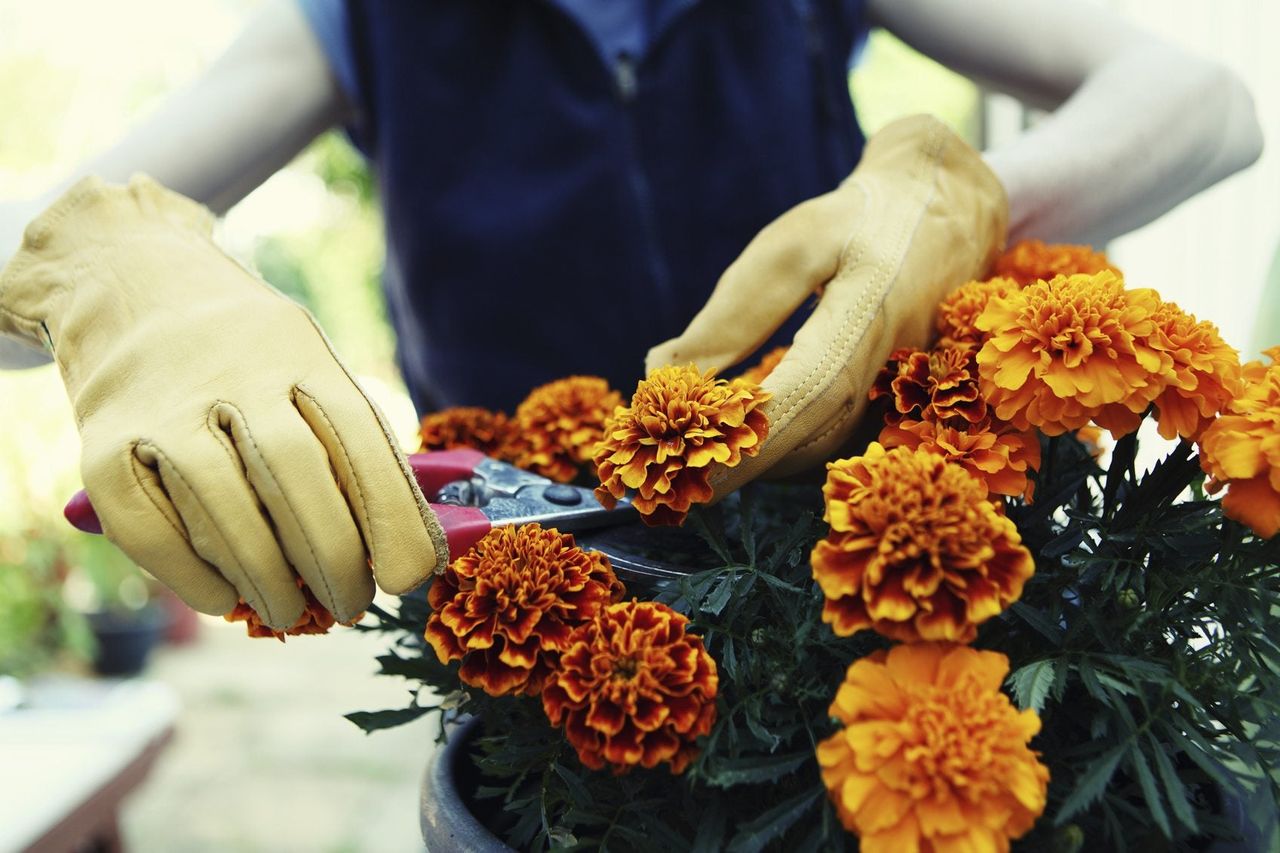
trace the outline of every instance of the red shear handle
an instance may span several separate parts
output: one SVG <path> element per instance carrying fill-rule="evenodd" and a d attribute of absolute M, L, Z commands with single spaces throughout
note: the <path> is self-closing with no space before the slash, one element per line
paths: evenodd
<path fill-rule="evenodd" d="M 455 481 L 469 479 L 474 473 L 476 467 L 487 458 L 483 453 L 472 449 L 460 448 L 451 450 L 433 451 L 414 454 L 408 457 L 409 464 L 425 496 L 430 500 L 446 485 Z"/>

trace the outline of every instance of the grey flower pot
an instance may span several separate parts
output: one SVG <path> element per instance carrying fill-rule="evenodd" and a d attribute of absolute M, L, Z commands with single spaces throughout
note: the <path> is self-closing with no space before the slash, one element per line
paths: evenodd
<path fill-rule="evenodd" d="M 420 820 L 423 839 L 428 853 L 514 853 L 513 849 L 505 844 L 482 824 L 472 813 L 459 781 L 465 775 L 459 771 L 470 761 L 467 752 L 470 743 L 479 733 L 479 719 L 469 718 L 453 727 L 448 743 L 434 752 L 428 761 L 421 785 L 420 804 Z"/>

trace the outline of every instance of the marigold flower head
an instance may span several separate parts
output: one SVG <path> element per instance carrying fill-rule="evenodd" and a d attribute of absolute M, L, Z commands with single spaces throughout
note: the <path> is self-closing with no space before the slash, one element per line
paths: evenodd
<path fill-rule="evenodd" d="M 1147 406 L 1159 395 L 1173 375 L 1171 355 L 1151 345 L 1157 330 L 1154 318 L 1161 302 L 1152 290 L 1125 290 L 1122 281 L 1106 271 L 1093 275 L 1060 276 L 1050 281 L 1040 281 L 991 302 L 976 324 L 990 336 L 977 355 L 982 392 L 998 418 L 1025 430 L 1035 426 L 1051 436 L 1079 429 L 1092 420 L 1118 436 L 1136 429 Z"/>
<path fill-rule="evenodd" d="M 852 663 L 829 711 L 843 727 L 818 745 L 817 754 L 822 777 L 844 827 L 858 834 L 863 853 L 958 850 L 1008 851 L 1009 841 L 1028 833 L 1045 807 L 1049 772 L 1028 744 L 1041 728 L 1034 710 L 1017 711 L 1000 689 L 1009 667 L 1006 655 L 945 643 L 899 645 Z"/>
<path fill-rule="evenodd" d="M 569 647 L 571 632 L 624 594 L 606 555 L 577 547 L 573 536 L 532 523 L 517 527 L 510 525 L 492 530 L 434 580 L 427 597 L 432 610 L 424 635 L 442 663 L 461 659 L 460 680 L 495 696 L 538 693 L 556 666 L 560 653 Z"/>
<path fill-rule="evenodd" d="M 589 461 L 594 447 L 601 439 L 605 423 L 621 403 L 621 395 L 610 389 L 605 379 L 591 376 L 571 376 L 535 388 L 517 408 L 514 418 L 515 439 L 510 453 L 516 465 L 560 482 L 569 482 L 575 478 L 581 465 Z"/>
<path fill-rule="evenodd" d="M 976 327 L 976 321 L 992 299 L 1003 298 L 1022 286 L 1012 278 L 997 277 L 984 281 L 972 281 L 958 288 L 945 297 L 939 306 L 936 323 L 940 346 L 968 346 L 979 347 L 985 341 L 985 334 Z"/>
<path fill-rule="evenodd" d="M 1197 321 L 1195 317 L 1181 310 L 1175 303 L 1164 302 L 1155 315 L 1157 334 L 1152 345 L 1167 352 L 1172 359 L 1173 378 L 1155 400 L 1159 434 L 1167 439 L 1183 437 L 1195 441 L 1227 404 L 1243 390 L 1238 353 L 1223 341 L 1216 326 L 1208 321 Z"/>
<path fill-rule="evenodd" d="M 254 638 L 275 638 L 284 643 L 286 636 L 326 634 L 337 622 L 334 616 L 323 606 L 299 577 L 295 579 L 298 587 L 303 593 L 305 604 L 304 610 L 293 625 L 283 631 L 278 631 L 263 623 L 255 611 L 242 598 L 230 613 L 225 614 L 223 618 L 229 622 L 245 622 L 248 636 Z M 351 621 L 343 624 L 350 625 L 359 620 L 363 613 Z"/>
<path fill-rule="evenodd" d="M 1035 566 L 1014 525 L 990 499 L 983 481 L 933 451 L 902 447 L 887 451 L 873 442 L 864 456 L 830 462 L 823 491 L 830 532 L 811 552 L 812 573 L 826 597 L 822 617 L 843 637 L 868 627 L 899 641 L 942 640 L 969 642 L 976 636 L 977 626 L 1015 602 Z"/>
<path fill-rule="evenodd" d="M 659 368 L 639 383 L 628 407 L 618 409 L 605 430 L 605 435 L 593 456 L 601 486 L 596 491 L 597 498 L 609 509 L 630 489 L 634 489 L 633 504 L 648 524 L 681 524 L 693 504 L 707 502 L 714 496 L 709 480 L 712 462 L 735 467 L 743 455 L 755 456 L 768 433 L 768 421 L 760 406 L 772 396 L 757 385 L 740 378 L 728 381 L 690 366 Z"/>
<path fill-rule="evenodd" d="M 1011 247 L 996 260 L 993 274 L 1011 278 L 1024 286 L 1039 280 L 1049 280 L 1059 275 L 1093 274 L 1108 270 L 1120 276 L 1120 270 L 1111 263 L 1104 253 L 1094 251 L 1090 246 L 1062 244 L 1046 244 L 1038 240 L 1024 240 Z"/>
<path fill-rule="evenodd" d="M 1266 366 L 1260 361 L 1250 362 L 1243 367 L 1244 392 L 1229 404 L 1225 412 L 1205 430 L 1200 440 L 1201 466 L 1211 477 L 1210 490 L 1215 492 L 1226 486 L 1227 492 L 1222 501 L 1223 509 L 1228 516 L 1247 525 L 1263 538 L 1270 538 L 1280 532 L 1280 346 L 1265 351 L 1272 363 Z"/>
<path fill-rule="evenodd" d="M 780 363 L 790 349 L 786 346 L 778 346 L 766 353 L 759 362 L 746 370 L 741 374 L 741 378 L 747 381 L 758 385 L 764 381 Z"/>
<path fill-rule="evenodd" d="M 1035 485 L 1028 477 L 1028 472 L 1040 469 L 1040 442 L 1034 431 L 1018 431 L 1007 426 L 997 429 L 988 418 L 981 423 L 961 429 L 936 421 L 902 421 L 887 426 L 880 432 L 879 441 L 887 449 L 898 447 L 930 450 L 959 465 L 984 483 L 991 493 L 1032 499 Z"/>
<path fill-rule="evenodd" d="M 976 352 L 968 348 L 941 346 L 928 352 L 906 348 L 895 351 L 877 376 L 869 395 L 870 399 L 886 398 L 890 403 L 885 416 L 886 423 L 893 424 L 904 419 L 939 421 L 962 427 L 982 422 L 987 414 L 987 404 L 981 396 Z"/>
<path fill-rule="evenodd" d="M 608 605 L 593 621 L 576 628 L 560 661 L 561 665 L 542 693 L 544 710 L 553 725 L 564 724 L 566 736 L 584 765 L 597 770 L 609 765 L 616 774 L 636 765 L 652 768 L 665 760 L 673 773 L 681 773 L 697 754 L 696 738 L 709 733 L 715 718 L 718 673 L 700 638 L 685 632 L 689 620 L 664 604 L 633 601 Z"/>
<path fill-rule="evenodd" d="M 472 448 L 495 458 L 505 458 L 514 434 L 514 428 L 505 414 L 478 407 L 453 407 L 430 413 L 422 418 L 419 431 L 422 451 L 441 450 L 459 448 Z"/>

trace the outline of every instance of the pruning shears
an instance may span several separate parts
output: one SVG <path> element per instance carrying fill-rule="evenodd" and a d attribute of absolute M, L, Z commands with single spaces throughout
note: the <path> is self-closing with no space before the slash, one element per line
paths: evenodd
<path fill-rule="evenodd" d="M 451 557 L 461 555 L 495 527 L 532 523 L 574 534 L 581 546 L 605 552 L 623 581 L 652 582 L 686 575 L 690 570 L 641 555 L 643 549 L 626 545 L 640 545 L 644 537 L 635 508 L 627 498 L 620 499 L 612 510 L 600 506 L 591 489 L 557 482 L 467 448 L 418 453 L 407 457 L 412 471 L 445 532 Z M 101 534 L 102 527 L 85 491 L 78 491 L 67 504 L 63 513 L 72 525 L 85 532 Z M 616 528 L 619 535 L 601 535 L 605 528 Z"/>

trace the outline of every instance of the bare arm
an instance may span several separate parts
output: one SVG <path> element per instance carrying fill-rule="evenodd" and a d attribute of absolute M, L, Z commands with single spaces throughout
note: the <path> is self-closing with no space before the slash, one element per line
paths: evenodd
<path fill-rule="evenodd" d="M 1161 41 L 1103 8 L 1064 0 L 870 0 L 876 21 L 921 51 L 966 75 L 1055 112 L 1017 139 L 984 155 L 1007 189 L 1010 203 L 1010 239 L 1029 237 L 1099 244 L 1151 221 L 1193 195 L 1254 162 L 1261 152 L 1262 140 L 1251 97 L 1241 81 L 1226 68 Z"/>
<path fill-rule="evenodd" d="M 322 50 L 294 0 L 270 0 L 220 58 L 198 80 L 168 98 L 160 107 L 109 149 L 81 165 L 39 199 L 0 205 L 0 265 L 17 248 L 24 225 L 79 177 L 94 174 L 120 184 L 137 172 L 147 173 L 165 185 L 223 213 L 291 159 L 316 135 L 346 117 L 350 108 L 332 76 Z M 0 367 L 25 365 L 48 359 L 0 337 Z"/>

